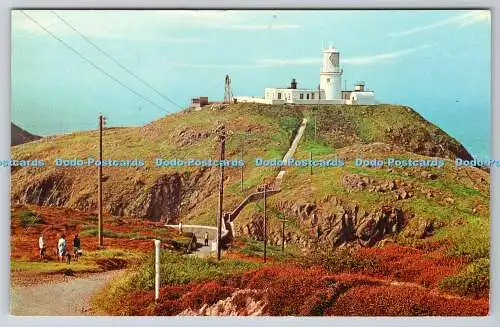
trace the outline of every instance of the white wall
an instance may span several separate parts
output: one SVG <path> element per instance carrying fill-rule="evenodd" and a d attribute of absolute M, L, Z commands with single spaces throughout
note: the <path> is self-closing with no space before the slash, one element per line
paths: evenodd
<path fill-rule="evenodd" d="M 288 102 L 284 100 L 270 99 L 266 99 L 258 97 L 236 96 L 237 102 L 240 103 L 252 103 L 271 104 L 276 105 L 288 103 L 301 104 L 306 104 L 313 105 L 318 104 L 318 99 L 300 99 L 298 95 L 296 100 L 295 98 L 292 102 Z M 347 102 L 341 99 L 325 100 L 321 98 L 319 104 L 343 104 Z"/>
<path fill-rule="evenodd" d="M 277 88 L 266 88 L 264 94 L 265 92 L 265 100 L 280 100 L 285 101 L 288 103 L 293 103 L 300 100 L 308 100 L 317 101 L 319 97 L 318 89 L 291 89 L 285 88 L 287 89 Z M 321 99 L 325 99 L 325 92 L 321 89 Z M 277 99 L 279 94 L 281 94 L 281 99 Z M 300 94 L 303 94 L 303 99 L 300 98 Z M 307 97 L 309 94 L 309 100 Z"/>
<path fill-rule="evenodd" d="M 234 99 L 236 99 L 237 103 L 252 103 L 271 104 L 283 104 L 286 102 L 283 100 L 281 100 L 267 99 L 259 97 L 239 96 L 235 96 Z"/>
<path fill-rule="evenodd" d="M 240 96 L 235 96 L 234 99 L 236 99 L 237 103 L 246 103 L 244 102 L 256 103 L 271 104 L 272 102 L 272 100 L 270 99 L 266 99 L 258 97 Z"/>
<path fill-rule="evenodd" d="M 375 96 L 374 92 L 368 92 L 364 91 L 366 92 L 352 92 L 350 98 L 347 103 L 350 104 L 369 105 L 373 105 L 378 103 L 375 98 Z"/>
<path fill-rule="evenodd" d="M 320 75 L 320 87 L 323 92 L 324 90 L 324 96 L 321 98 L 327 100 L 333 99 L 333 73 L 326 73 L 322 72 Z"/>

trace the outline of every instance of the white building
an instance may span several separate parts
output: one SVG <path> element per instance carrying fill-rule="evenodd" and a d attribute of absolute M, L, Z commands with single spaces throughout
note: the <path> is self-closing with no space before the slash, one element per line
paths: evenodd
<path fill-rule="evenodd" d="M 235 96 L 236 102 L 246 102 L 270 104 L 282 104 L 286 103 L 297 104 L 363 104 L 368 105 L 377 104 L 374 92 L 366 90 L 364 82 L 358 82 L 353 91 L 342 90 L 341 85 L 343 70 L 340 66 L 340 54 L 334 47 L 330 47 L 323 50 L 323 64 L 320 73 L 320 83 L 319 88 L 314 89 L 304 88 L 297 88 L 297 81 L 293 78 L 289 87 L 283 88 L 265 88 L 263 97 Z"/>

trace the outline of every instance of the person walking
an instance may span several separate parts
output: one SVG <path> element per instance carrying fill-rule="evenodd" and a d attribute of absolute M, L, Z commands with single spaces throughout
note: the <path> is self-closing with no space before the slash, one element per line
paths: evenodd
<path fill-rule="evenodd" d="M 208 232 L 205 232 L 204 239 L 204 245 L 207 246 L 208 246 L 209 237 Z"/>
<path fill-rule="evenodd" d="M 66 246 L 67 246 L 64 233 L 63 235 L 62 233 L 58 241 L 58 253 L 59 261 L 62 263 L 64 261 L 66 253 Z"/>
<path fill-rule="evenodd" d="M 74 235 L 73 242 L 73 247 L 74 259 L 77 260 L 80 254 L 80 239 L 78 233 Z"/>
<path fill-rule="evenodd" d="M 183 226 L 182 221 L 179 221 L 179 233 L 182 234 L 183 232 Z"/>
<path fill-rule="evenodd" d="M 43 233 L 42 231 L 38 240 L 39 248 L 39 254 L 40 260 L 42 260 L 44 259 L 45 251 L 45 247 Z"/>

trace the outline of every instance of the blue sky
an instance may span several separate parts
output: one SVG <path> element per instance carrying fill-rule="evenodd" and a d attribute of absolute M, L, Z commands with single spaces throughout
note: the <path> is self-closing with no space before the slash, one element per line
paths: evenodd
<path fill-rule="evenodd" d="M 487 157 L 490 150 L 490 117 L 491 25 L 489 11 L 245 11 L 71 11 L 57 10 L 58 14 L 121 63 L 181 106 L 187 106 L 191 97 L 206 95 L 213 99 L 223 99 L 225 73 L 231 75 L 234 95 L 262 95 L 265 87 L 287 85 L 292 77 L 297 79 L 300 87 L 316 87 L 319 83 L 322 45 L 334 45 L 341 53 L 341 65 L 344 69 L 344 79 L 350 87 L 356 80 L 364 80 L 382 102 L 409 105 L 463 143 L 474 155 Z M 31 10 L 25 12 L 51 32 L 110 74 L 160 107 L 153 106 L 100 72 L 57 41 L 19 11 L 12 11 L 12 120 L 33 133 L 47 135 L 95 128 L 98 112 L 104 112 L 110 125 L 140 125 L 179 109 L 142 84 L 89 44 L 49 11 Z"/>

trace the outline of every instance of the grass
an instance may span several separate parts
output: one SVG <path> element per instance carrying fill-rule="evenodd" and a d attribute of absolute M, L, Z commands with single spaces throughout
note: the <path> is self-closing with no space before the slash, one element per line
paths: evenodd
<path fill-rule="evenodd" d="M 489 225 L 489 221 L 480 217 L 469 216 L 467 221 L 463 225 L 457 226 L 448 226 L 438 231 L 436 237 L 437 239 L 446 240 L 452 245 L 448 250 L 448 254 L 454 256 L 466 256 L 470 261 L 489 258 L 490 240 Z"/>
<path fill-rule="evenodd" d="M 440 288 L 446 291 L 450 291 L 462 296 L 486 296 L 489 294 L 490 278 L 489 272 L 490 268 L 490 260 L 486 258 L 482 258 L 477 260 L 466 266 L 464 270 L 457 275 L 445 278 L 440 284 Z"/>
<path fill-rule="evenodd" d="M 17 216 L 19 220 L 22 227 L 27 228 L 40 224 L 43 224 L 44 222 L 42 218 L 38 216 L 33 212 L 29 210 L 25 210 L 20 212 Z"/>
<path fill-rule="evenodd" d="M 268 244 L 266 251 L 266 256 L 275 260 L 280 261 L 284 261 L 289 260 L 296 257 L 298 250 L 296 246 L 290 245 L 286 245 L 284 253 L 282 250 L 281 245 L 272 245 Z M 244 246 L 240 248 L 235 248 L 235 251 L 253 257 L 263 257 L 263 242 L 247 238 L 243 238 Z"/>
<path fill-rule="evenodd" d="M 73 272 L 98 272 L 104 270 L 100 263 L 104 260 L 109 259 L 117 259 L 124 260 L 130 263 L 136 263 L 143 259 L 143 254 L 134 251 L 110 248 L 101 250 L 85 252 L 83 256 L 80 257 L 78 261 L 72 260 L 70 264 L 51 261 L 46 262 L 17 260 L 11 260 L 11 271 L 28 271 L 42 273 L 58 273 L 65 272 L 69 270 Z"/>
<path fill-rule="evenodd" d="M 43 273 L 55 273 L 64 272 L 70 269 L 75 272 L 96 272 L 100 270 L 98 265 L 94 263 L 90 263 L 82 260 L 77 262 L 72 262 L 71 264 L 55 262 L 31 262 L 23 261 L 11 260 L 11 271 L 27 271 Z"/>
<path fill-rule="evenodd" d="M 105 237 L 112 238 L 116 238 L 137 239 L 151 239 L 155 238 L 153 236 L 149 236 L 141 235 L 140 233 L 136 232 L 130 232 L 126 233 L 122 232 L 117 232 L 110 230 L 104 230 L 103 232 L 103 236 Z M 82 236 L 97 236 L 98 234 L 98 229 L 96 228 L 90 228 L 80 232 L 81 237 Z"/>

